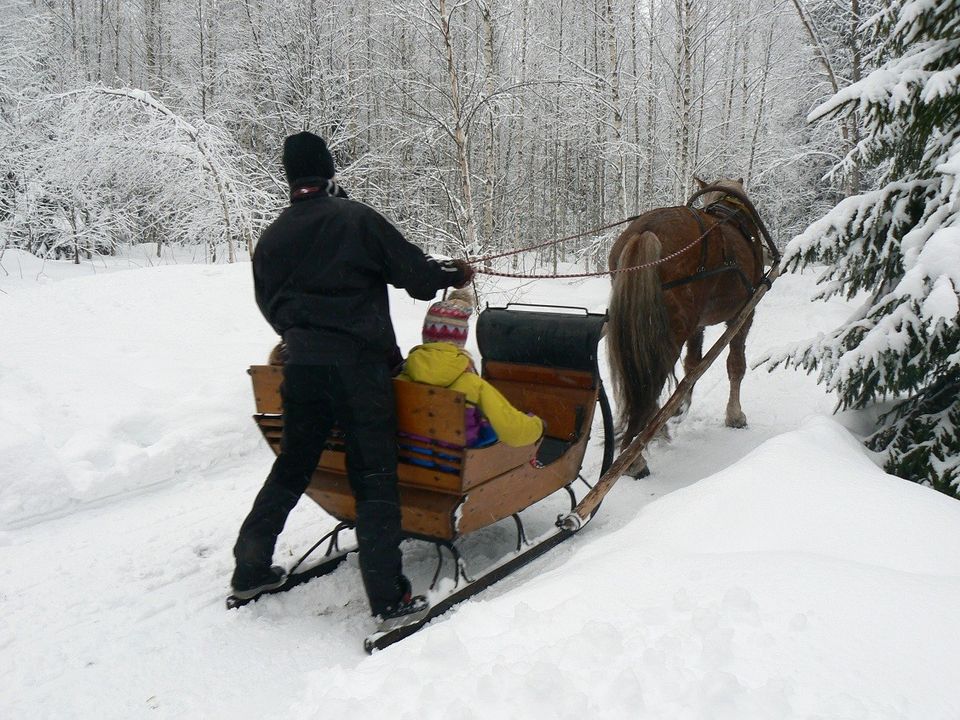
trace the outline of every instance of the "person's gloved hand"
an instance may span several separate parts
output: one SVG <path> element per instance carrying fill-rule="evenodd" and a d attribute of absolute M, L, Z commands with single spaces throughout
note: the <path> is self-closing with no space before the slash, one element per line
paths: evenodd
<path fill-rule="evenodd" d="M 457 269 L 463 273 L 463 279 L 460 283 L 455 285 L 456 288 L 462 288 L 467 286 L 473 279 L 475 275 L 475 270 L 469 263 L 464 260 L 459 259 L 455 259 L 451 261 Z"/>

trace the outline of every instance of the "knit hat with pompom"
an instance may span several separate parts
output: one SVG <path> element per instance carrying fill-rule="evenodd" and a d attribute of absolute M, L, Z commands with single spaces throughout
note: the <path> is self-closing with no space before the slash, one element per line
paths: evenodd
<path fill-rule="evenodd" d="M 468 338 L 469 328 L 469 321 L 474 309 L 472 291 L 468 288 L 452 290 L 446 299 L 432 304 L 429 308 L 425 317 L 422 332 L 422 343 L 448 342 L 463 348 Z"/>

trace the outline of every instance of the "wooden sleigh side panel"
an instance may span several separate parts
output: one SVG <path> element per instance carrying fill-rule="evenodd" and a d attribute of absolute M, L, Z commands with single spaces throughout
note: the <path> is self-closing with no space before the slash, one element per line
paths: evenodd
<path fill-rule="evenodd" d="M 506 517 L 562 487 L 569 479 L 554 477 L 554 471 L 537 472 L 531 462 L 536 456 L 539 443 L 515 449 L 501 444 L 481 449 L 465 448 L 465 400 L 462 394 L 446 389 L 394 380 L 398 419 L 398 473 L 403 531 L 408 534 L 447 541 Z M 347 481 L 345 448 L 342 435 L 336 429 L 329 440 L 307 491 L 308 495 L 329 513 L 340 520 L 355 520 L 355 503 Z M 280 388 L 282 368 L 278 366 L 253 366 L 249 371 L 253 382 L 257 413 L 254 418 L 274 452 L 279 454 L 283 428 Z M 534 471 L 537 482 L 530 482 L 529 471 Z"/>
<path fill-rule="evenodd" d="M 399 431 L 412 435 L 429 438 L 451 446 L 462 447 L 465 443 L 464 395 L 442 388 L 395 380 L 394 389 L 397 405 Z M 251 366 L 248 372 L 252 379 L 257 414 L 282 415 L 282 399 L 280 389 L 283 377 L 282 367 L 274 365 Z"/>

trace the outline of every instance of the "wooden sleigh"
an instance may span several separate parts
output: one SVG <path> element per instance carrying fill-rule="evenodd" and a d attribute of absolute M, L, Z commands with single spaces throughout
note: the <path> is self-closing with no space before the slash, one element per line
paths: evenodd
<path fill-rule="evenodd" d="M 483 356 L 482 374 L 518 408 L 542 417 L 547 428 L 542 442 L 516 449 L 499 443 L 480 449 L 465 448 L 465 396 L 452 390 L 398 380 L 394 381 L 398 419 L 399 478 L 403 533 L 430 540 L 449 541 L 511 516 L 572 483 L 577 478 L 587 446 L 594 414 L 602 389 L 596 370 L 595 348 L 602 326 L 602 316 L 581 315 L 570 317 L 512 309 L 486 309 L 478 322 L 478 338 Z M 333 432 L 306 493 L 328 513 L 344 523 L 355 520 L 355 504 L 346 478 L 346 458 L 342 434 Z M 282 366 L 255 366 L 250 369 L 257 409 L 255 420 L 275 453 L 279 453 L 283 425 L 280 389 Z M 492 337 L 513 329 L 517 332 L 532 324 L 542 329 L 545 323 L 568 337 L 571 322 L 587 335 L 582 342 L 595 346 L 592 353 L 572 353 L 553 346 L 549 364 L 530 362 L 533 352 L 522 347 L 530 343 Z"/>
<path fill-rule="evenodd" d="M 545 422 L 545 435 L 535 444 L 515 449 L 499 443 L 483 448 L 465 447 L 465 396 L 448 389 L 395 380 L 402 529 L 406 536 L 434 542 L 456 552 L 453 543 L 458 538 L 512 516 L 518 527 L 518 553 L 437 605 L 431 617 L 486 587 L 566 537 L 554 537 L 544 545 L 526 543 L 518 513 L 563 489 L 576 504 L 572 487 L 580 475 L 598 404 L 601 410 L 604 431 L 601 475 L 613 458 L 612 418 L 597 366 L 597 346 L 604 332 L 606 316 L 565 308 L 511 305 L 505 308 L 486 308 L 477 321 L 477 340 L 483 358 L 481 374 L 521 410 L 539 415 Z M 343 435 L 336 431 L 330 437 L 306 493 L 346 528 L 355 521 L 355 504 L 347 480 Z M 253 417 L 274 452 L 279 453 L 283 427 L 281 391 L 282 366 L 267 365 L 250 367 L 257 412 Z M 300 573 L 293 573 L 282 590 L 333 570 L 346 553 L 335 552 L 336 530 L 324 562 Z M 397 641 L 396 637 L 368 641 L 368 650 Z M 457 555 L 458 579 L 461 562 Z"/>

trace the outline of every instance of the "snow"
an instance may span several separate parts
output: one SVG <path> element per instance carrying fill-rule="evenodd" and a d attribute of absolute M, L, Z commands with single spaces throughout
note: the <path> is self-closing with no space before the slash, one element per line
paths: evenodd
<path fill-rule="evenodd" d="M 171 481 L 184 474 L 206 470 L 212 457 L 250 453 L 261 441 L 245 414 L 235 412 L 249 397 L 248 381 L 243 373 L 223 373 L 223 366 L 244 367 L 268 353 L 274 334 L 237 294 L 246 289 L 237 281 L 250 273 L 249 265 L 236 265 L 225 272 L 215 266 L 185 265 L 104 274 L 91 283 L 88 278 L 71 279 L 19 292 L 0 305 L 0 324 L 13 340 L 0 361 L 0 396 L 7 399 L 0 410 L 0 475 L 7 479 L 0 489 L 0 527 L 21 523 L 120 493 Z M 220 326 L 211 326 L 207 313 L 216 315 Z M 245 311 L 231 313 L 231 305 L 246 305 Z M 41 473 L 22 471 L 26 468 L 44 468 Z"/>
<path fill-rule="evenodd" d="M 249 264 L 136 267 L 125 260 L 96 268 L 47 261 L 38 280 L 34 258 L 6 253 L 1 262 L 8 272 L 16 259 L 27 272 L 0 273 L 0 322 L 5 340 L 0 366 L 0 718 L 262 717 L 479 718 L 955 718 L 960 716 L 960 690 L 942 678 L 960 662 L 960 533 L 960 503 L 884 473 L 851 433 L 870 432 L 867 414 L 828 415 L 835 402 L 807 376 L 792 372 L 749 371 L 742 390 L 748 430 L 722 427 L 727 386 L 721 361 L 698 384 L 689 415 L 672 428 L 673 441 L 650 448 L 651 478 L 619 481 L 589 526 L 545 557 L 396 646 L 368 658 L 360 643 L 372 628 L 354 559 L 332 575 L 233 612 L 223 610 L 235 532 L 273 458 L 249 418 L 253 405 L 245 367 L 264 360 L 275 338 L 253 305 Z M 810 304 L 816 272 L 781 277 L 761 304 L 747 346 L 749 362 L 843 322 L 853 307 L 837 298 Z M 607 283 L 485 284 L 483 300 L 575 303 L 596 311 L 605 308 Z M 306 499 L 294 510 L 278 548 L 276 560 L 288 565 L 335 523 Z M 479 569 L 513 548 L 512 522 L 473 533 L 461 543 L 469 567 Z M 416 344 L 425 305 L 397 292 L 390 297 L 402 348 Z M 421 589 L 433 572 L 433 549 L 411 541 L 404 548 L 407 569 Z M 567 502 L 561 497 L 524 513 L 531 536 L 546 531 Z M 600 448 L 591 447 L 586 476 L 595 478 Z M 927 259 L 931 264 L 955 252 L 956 241 Z"/>
<path fill-rule="evenodd" d="M 922 102 L 930 103 L 941 97 L 946 98 L 955 92 L 958 79 L 960 76 L 960 68 L 954 68 L 934 73 L 929 77 L 921 95 Z"/>
<path fill-rule="evenodd" d="M 431 708 L 430 717 L 448 716 L 462 702 L 472 711 L 467 717 L 839 717 L 949 717 L 960 705 L 943 701 L 935 669 L 956 661 L 955 634 L 927 639 L 929 618 L 900 618 L 906 607 L 947 610 L 946 598 L 960 599 L 960 504 L 878 472 L 849 435 L 830 420 L 815 418 L 793 432 L 781 435 L 723 471 L 647 506 L 626 526 L 605 534 L 589 533 L 588 544 L 549 572 L 530 578 L 520 590 L 464 608 L 451 620 L 365 663 L 360 672 L 364 695 L 357 697 L 355 668 L 313 672 L 295 715 L 375 713 L 383 697 L 395 698 L 398 717 L 415 717 L 421 708 Z M 891 649 L 920 636 L 926 656 L 920 666 L 906 667 Z"/>
<path fill-rule="evenodd" d="M 895 114 L 911 103 L 916 95 L 924 103 L 932 103 L 941 98 L 948 97 L 957 83 L 958 71 L 955 67 L 940 71 L 932 69 L 946 56 L 950 57 L 956 50 L 956 41 L 952 38 L 945 41 L 930 41 L 916 42 L 900 57 L 892 58 L 857 82 L 846 86 L 808 113 L 806 122 L 813 122 L 837 112 L 846 104 L 853 101 L 859 104 L 861 111 L 866 111 L 869 105 L 876 104 Z M 904 26 L 900 24 L 893 34 L 904 33 Z M 905 11 L 900 16 L 905 19 L 909 13 Z"/>

